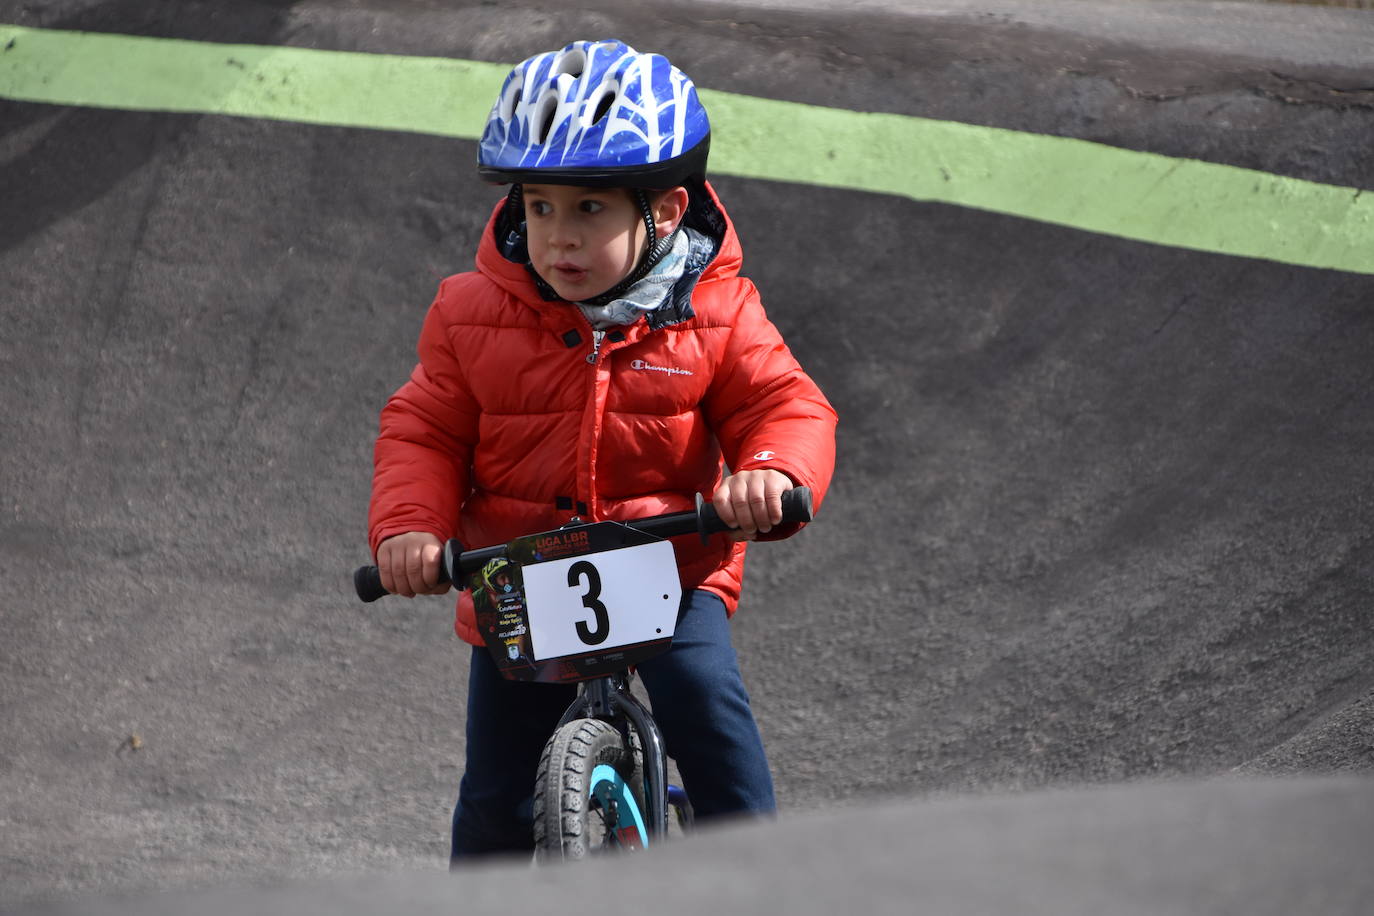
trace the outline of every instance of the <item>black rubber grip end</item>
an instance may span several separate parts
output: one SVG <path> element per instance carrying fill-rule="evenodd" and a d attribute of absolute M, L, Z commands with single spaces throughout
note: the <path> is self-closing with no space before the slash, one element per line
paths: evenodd
<path fill-rule="evenodd" d="M 370 603 L 390 594 L 382 585 L 378 567 L 373 565 L 360 567 L 355 571 L 354 578 L 355 589 L 358 597 L 362 602 Z"/>
<path fill-rule="evenodd" d="M 812 502 L 810 489 L 806 487 L 797 487 L 782 494 L 783 523 L 806 523 L 812 521 Z"/>

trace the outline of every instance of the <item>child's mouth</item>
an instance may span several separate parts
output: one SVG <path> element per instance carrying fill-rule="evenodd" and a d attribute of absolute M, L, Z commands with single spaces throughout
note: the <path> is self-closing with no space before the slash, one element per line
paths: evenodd
<path fill-rule="evenodd" d="M 554 271 L 560 278 L 571 281 L 576 281 L 580 280 L 586 276 L 587 271 L 574 264 L 566 262 L 559 262 L 554 265 Z"/>

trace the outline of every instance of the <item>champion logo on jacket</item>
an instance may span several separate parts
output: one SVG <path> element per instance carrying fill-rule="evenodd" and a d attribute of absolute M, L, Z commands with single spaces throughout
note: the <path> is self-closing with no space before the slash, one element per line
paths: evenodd
<path fill-rule="evenodd" d="M 641 359 L 633 359 L 630 364 L 631 368 L 638 371 L 649 371 L 660 372 L 672 375 L 681 375 L 690 376 L 694 374 L 693 371 L 677 367 L 665 367 L 653 365 Z"/>

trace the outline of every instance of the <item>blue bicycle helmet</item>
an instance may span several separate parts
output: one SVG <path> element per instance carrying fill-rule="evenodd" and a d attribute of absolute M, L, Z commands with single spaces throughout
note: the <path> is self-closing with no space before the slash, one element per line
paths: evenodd
<path fill-rule="evenodd" d="M 536 55 L 521 63 L 509 74 L 488 118 L 478 150 L 478 171 L 483 179 L 499 183 L 535 183 L 658 189 L 679 186 L 692 177 L 704 178 L 710 137 L 709 121 L 691 80 L 660 54 L 640 53 L 618 40 L 576 41 L 559 50 Z"/>

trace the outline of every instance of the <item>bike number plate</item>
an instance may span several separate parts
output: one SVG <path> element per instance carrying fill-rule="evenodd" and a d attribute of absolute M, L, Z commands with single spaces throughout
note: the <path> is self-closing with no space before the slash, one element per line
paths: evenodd
<path fill-rule="evenodd" d="M 493 560 L 469 578 L 476 624 L 500 673 L 507 679 L 546 682 L 575 682 L 625 669 L 669 648 L 681 599 L 681 585 L 671 543 L 615 522 L 599 522 L 527 536 L 508 543 L 504 556 Z"/>
<path fill-rule="evenodd" d="M 672 637 L 681 598 L 681 586 L 671 543 L 661 541 L 524 566 L 523 571 L 533 657 L 538 661 L 590 653 L 603 654 Z"/>

